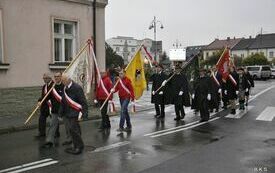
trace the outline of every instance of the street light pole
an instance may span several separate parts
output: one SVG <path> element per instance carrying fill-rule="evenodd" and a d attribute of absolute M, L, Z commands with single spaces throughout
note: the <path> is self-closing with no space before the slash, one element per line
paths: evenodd
<path fill-rule="evenodd" d="M 161 22 L 156 20 L 156 16 L 154 16 L 154 18 L 149 27 L 149 29 L 150 31 L 153 27 L 154 31 L 154 44 L 155 42 L 154 47 L 155 45 L 154 50 L 154 59 L 156 62 L 157 56 L 157 23 L 160 23 L 161 24 L 160 28 L 162 29 L 164 28 L 162 23 Z"/>

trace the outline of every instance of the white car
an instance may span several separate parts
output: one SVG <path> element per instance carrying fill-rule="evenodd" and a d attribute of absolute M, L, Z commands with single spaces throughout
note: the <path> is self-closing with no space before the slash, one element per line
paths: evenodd
<path fill-rule="evenodd" d="M 275 69 L 272 68 L 271 71 L 271 78 L 273 78 L 274 80 L 275 76 Z"/>

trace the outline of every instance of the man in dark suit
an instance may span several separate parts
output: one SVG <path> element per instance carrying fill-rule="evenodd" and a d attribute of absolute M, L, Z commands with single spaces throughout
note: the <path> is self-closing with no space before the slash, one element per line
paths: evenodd
<path fill-rule="evenodd" d="M 163 81 L 167 79 L 167 75 L 163 72 L 163 68 L 162 65 L 157 65 L 156 68 L 156 73 L 154 73 L 151 77 L 152 84 L 152 88 L 151 103 L 155 104 L 156 115 L 154 116 L 157 118 L 163 118 L 165 117 L 165 113 L 164 96 L 164 87 L 162 88 L 157 92 L 155 91 L 162 85 Z"/>
<path fill-rule="evenodd" d="M 73 145 L 73 146 L 74 147 L 65 149 L 65 152 L 72 154 L 81 154 L 84 148 L 84 144 L 83 141 L 81 137 L 81 131 L 80 127 L 79 122 L 82 118 L 87 118 L 88 116 L 88 108 L 86 99 L 83 90 L 80 85 L 79 85 L 73 81 L 67 76 L 66 75 L 62 75 L 62 83 L 63 83 L 65 87 L 63 97 L 62 95 L 62 100 L 59 111 L 59 115 L 62 116 L 67 117 L 67 118 L 69 122 L 69 127 L 72 139 Z"/>
<path fill-rule="evenodd" d="M 51 88 L 53 84 L 52 78 L 51 78 L 49 74 L 45 73 L 44 75 L 43 73 L 43 79 L 45 84 L 43 85 L 40 98 L 38 100 L 38 105 L 40 105 L 40 112 L 38 128 L 39 130 L 39 134 L 36 136 L 34 137 L 38 138 L 42 138 L 46 136 L 46 122 L 47 118 L 50 114 L 50 108 L 51 104 L 48 96 L 41 104 L 41 102 L 47 93 Z"/>

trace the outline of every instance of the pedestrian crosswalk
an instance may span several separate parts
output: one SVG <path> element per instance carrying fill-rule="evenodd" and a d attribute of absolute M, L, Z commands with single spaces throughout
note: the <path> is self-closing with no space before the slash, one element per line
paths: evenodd
<path fill-rule="evenodd" d="M 261 121 L 272 121 L 274 119 L 275 113 L 275 107 L 269 107 L 269 106 L 265 108 L 264 111 L 262 111 L 260 115 L 256 118 L 256 120 Z"/>

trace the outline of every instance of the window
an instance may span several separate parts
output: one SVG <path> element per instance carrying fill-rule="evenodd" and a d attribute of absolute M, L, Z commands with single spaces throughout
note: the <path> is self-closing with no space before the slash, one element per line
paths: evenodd
<path fill-rule="evenodd" d="M 209 52 L 206 52 L 206 57 L 209 57 Z"/>
<path fill-rule="evenodd" d="M 274 52 L 272 51 L 270 52 L 269 53 L 269 57 L 272 58 L 274 57 Z"/>
<path fill-rule="evenodd" d="M 135 52 L 135 48 L 131 48 L 133 49 L 130 51 Z"/>
<path fill-rule="evenodd" d="M 3 26 L 2 15 L 2 11 L 0 8 L 0 64 L 4 63 L 4 59 L 3 46 Z"/>
<path fill-rule="evenodd" d="M 120 48 L 118 47 L 116 47 L 116 52 L 119 52 L 120 50 Z"/>
<path fill-rule="evenodd" d="M 244 54 L 241 54 L 241 58 L 244 58 Z"/>
<path fill-rule="evenodd" d="M 58 20 L 54 20 L 54 61 L 57 62 L 67 62 L 71 61 L 73 56 L 74 56 L 76 49 L 76 39 L 77 27 L 76 29 L 77 23 L 75 22 L 66 21 Z"/>

